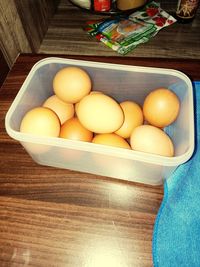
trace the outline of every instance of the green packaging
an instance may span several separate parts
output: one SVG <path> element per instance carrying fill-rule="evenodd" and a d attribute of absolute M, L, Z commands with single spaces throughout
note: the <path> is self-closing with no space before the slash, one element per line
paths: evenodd
<path fill-rule="evenodd" d="M 161 8 L 159 3 L 152 1 L 145 6 L 141 9 L 129 15 L 122 15 L 96 21 L 87 21 L 85 29 L 90 35 L 96 37 L 96 39 L 103 43 L 107 46 L 118 52 L 120 54 L 124 55 L 131 51 L 140 44 L 144 43 L 148 41 L 154 36 L 163 28 L 168 26 L 176 22 L 176 19 L 170 15 Z"/>

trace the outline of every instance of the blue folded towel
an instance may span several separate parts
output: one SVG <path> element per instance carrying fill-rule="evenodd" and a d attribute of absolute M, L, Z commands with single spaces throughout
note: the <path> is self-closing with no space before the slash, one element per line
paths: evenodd
<path fill-rule="evenodd" d="M 153 261 L 155 267 L 200 267 L 200 82 L 194 82 L 195 121 L 196 129 L 195 152 L 189 161 L 179 166 L 172 176 L 164 183 L 164 197 L 155 222 L 153 237 Z"/>

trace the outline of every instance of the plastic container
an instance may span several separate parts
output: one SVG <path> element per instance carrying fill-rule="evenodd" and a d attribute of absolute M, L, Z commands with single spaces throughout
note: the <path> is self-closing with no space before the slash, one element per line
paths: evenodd
<path fill-rule="evenodd" d="M 164 180 L 168 178 L 177 167 L 188 160 L 191 156 L 194 150 L 194 139 L 193 96 L 192 84 L 189 78 L 184 74 L 176 70 L 122 65 L 57 58 L 47 58 L 36 63 L 28 75 L 7 113 L 5 122 L 7 132 L 13 139 L 18 140 L 34 160 L 38 164 L 68 169 L 126 180 L 155 185 L 162 184 Z M 165 129 L 173 141 L 175 148 L 175 157 L 166 157 L 113 147 L 78 141 L 68 140 L 60 138 L 45 138 L 19 132 L 20 122 L 27 111 L 34 107 L 39 106 L 43 103 L 46 98 L 53 94 L 52 81 L 54 76 L 58 70 L 64 67 L 73 65 L 78 66 L 86 70 L 90 75 L 93 82 L 93 90 L 99 90 L 110 95 L 119 101 L 130 100 L 132 99 L 142 105 L 145 97 L 151 90 L 160 87 L 166 87 L 174 91 L 178 96 L 181 102 L 181 106 L 180 113 L 176 121 Z"/>

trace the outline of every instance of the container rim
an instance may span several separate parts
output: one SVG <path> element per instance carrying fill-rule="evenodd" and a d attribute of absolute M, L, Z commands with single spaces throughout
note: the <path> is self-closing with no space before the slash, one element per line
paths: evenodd
<path fill-rule="evenodd" d="M 190 145 L 188 150 L 184 154 L 177 156 L 171 157 L 167 157 L 154 154 L 147 153 L 114 147 L 101 145 L 87 142 L 71 140 L 64 139 L 56 137 L 39 137 L 29 134 L 22 133 L 14 130 L 10 127 L 9 122 L 12 115 L 17 105 L 16 98 L 21 96 L 24 92 L 29 81 L 32 77 L 33 73 L 38 69 L 43 66 L 50 63 L 58 63 L 63 64 L 84 66 L 88 67 L 109 69 L 116 70 L 144 72 L 148 69 L 148 73 L 155 73 L 168 74 L 175 75 L 184 80 L 188 86 L 189 90 L 189 94 L 192 106 L 193 106 L 193 90 L 192 83 L 188 76 L 180 71 L 174 69 L 164 68 L 150 67 L 130 65 L 111 63 L 98 62 L 94 61 L 71 59 L 56 57 L 48 57 L 41 60 L 34 64 L 21 87 L 11 105 L 6 115 L 5 120 L 5 127 L 7 132 L 9 136 L 20 142 L 25 142 L 37 144 L 54 146 L 59 147 L 85 151 L 94 153 L 98 153 L 106 155 L 144 162 L 157 165 L 172 166 L 176 166 L 181 164 L 189 160 L 192 155 L 194 151 L 194 111 L 191 111 L 190 118 L 191 116 L 190 125 L 190 132 L 189 141 Z"/>
<path fill-rule="evenodd" d="M 157 72 L 158 71 L 162 74 L 170 74 L 166 72 L 169 72 L 177 76 L 184 79 L 184 76 L 187 81 L 191 83 L 191 82 L 188 76 L 182 72 L 178 70 L 172 68 L 154 67 L 140 66 L 134 65 L 130 65 L 114 63 L 101 62 L 89 60 L 75 59 L 68 58 L 54 57 L 48 57 L 43 59 L 42 59 L 35 63 L 32 67 L 27 77 L 37 70 L 39 68 L 47 64 L 52 63 L 68 64 L 75 65 L 79 64 L 77 65 L 88 67 L 98 68 L 100 67 L 104 69 L 107 69 L 131 71 L 136 70 L 139 72 L 145 72 L 148 68 L 148 72 L 153 73 Z"/>

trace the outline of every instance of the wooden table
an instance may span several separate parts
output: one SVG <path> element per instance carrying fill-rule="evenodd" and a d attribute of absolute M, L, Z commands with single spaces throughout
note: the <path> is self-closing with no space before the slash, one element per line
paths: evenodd
<path fill-rule="evenodd" d="M 28 55 L 19 56 L 0 91 L 0 159 L 0 266 L 37 266 L 41 267 L 51 266 L 62 267 L 66 266 L 75 267 L 108 267 L 147 267 L 152 266 L 152 235 L 154 223 L 163 195 L 163 186 L 155 187 L 112 179 L 84 173 L 37 165 L 24 150 L 21 145 L 6 134 L 4 123 L 5 114 L 33 64 L 48 55 Z M 199 66 L 200 60 L 155 59 L 155 60 L 145 58 L 93 57 L 74 56 L 74 58 L 117 63 L 171 68 L 175 68 L 184 72 L 193 79 L 200 79 Z"/>
<path fill-rule="evenodd" d="M 49 24 L 47 32 L 42 41 L 39 51 L 41 53 L 49 53 L 71 55 L 109 56 L 111 57 L 120 55 L 100 42 L 98 42 L 95 38 L 88 35 L 83 29 L 85 26 L 87 21 L 103 18 L 108 18 L 109 16 L 98 15 L 87 12 L 71 4 L 69 0 L 61 0 L 57 10 L 51 20 Z M 199 32 L 200 24 L 200 8 L 199 8 L 196 16 L 192 23 L 186 24 L 175 23 L 163 29 L 155 36 L 146 43 L 140 45 L 131 52 L 126 55 L 120 57 L 140 57 L 163 58 L 189 58 L 187 59 L 196 58 L 200 59 L 200 36 Z M 170 0 L 159 1 L 162 9 L 163 9 L 171 15 L 174 15 L 178 1 Z"/>

